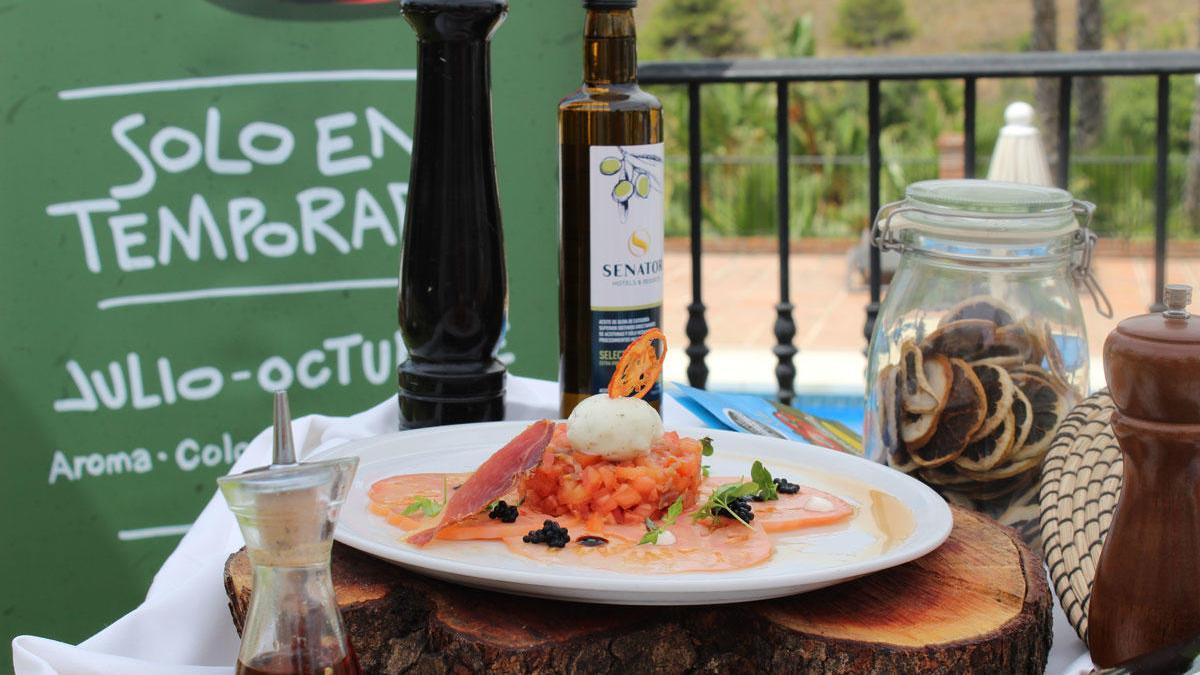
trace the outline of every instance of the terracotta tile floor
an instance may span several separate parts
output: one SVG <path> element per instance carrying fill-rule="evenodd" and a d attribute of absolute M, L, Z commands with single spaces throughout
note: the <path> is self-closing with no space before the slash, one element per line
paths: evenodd
<path fill-rule="evenodd" d="M 707 307 L 710 387 L 767 393 L 774 390 L 773 328 L 779 283 L 778 267 L 774 253 L 705 253 L 702 273 L 704 300 Z M 862 334 L 868 290 L 851 285 L 844 254 L 794 254 L 791 260 L 792 280 L 791 289 L 796 329 L 798 389 L 809 391 L 861 392 L 865 360 L 861 354 L 866 344 Z M 1097 277 L 1113 303 L 1115 318 L 1111 320 L 1099 316 L 1086 292 L 1081 295 L 1093 361 L 1093 387 L 1102 385 L 1102 372 L 1097 372 L 1103 341 L 1120 318 L 1145 312 L 1153 299 L 1154 267 L 1152 258 L 1126 257 L 1099 257 L 1096 262 Z M 691 300 L 690 261 L 686 252 L 667 252 L 664 319 L 671 348 L 665 373 L 668 380 L 686 382 L 686 334 L 687 306 Z M 1181 258 L 1168 261 L 1167 282 L 1187 283 L 1200 288 L 1200 258 Z"/>

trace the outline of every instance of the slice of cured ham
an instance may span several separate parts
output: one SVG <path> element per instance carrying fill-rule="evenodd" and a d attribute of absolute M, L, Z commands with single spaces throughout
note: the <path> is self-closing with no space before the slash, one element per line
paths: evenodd
<path fill-rule="evenodd" d="M 541 420 L 531 425 L 488 459 L 475 472 L 450 498 L 437 525 L 411 535 L 406 541 L 416 546 L 424 546 L 436 537 L 440 531 L 479 512 L 492 502 L 504 496 L 514 489 L 520 477 L 540 462 L 544 451 L 554 434 L 555 424 L 548 420 Z"/>

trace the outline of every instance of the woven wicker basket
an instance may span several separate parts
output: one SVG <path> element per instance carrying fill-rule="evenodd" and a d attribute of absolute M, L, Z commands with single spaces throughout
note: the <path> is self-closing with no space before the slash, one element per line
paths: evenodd
<path fill-rule="evenodd" d="M 1115 406 L 1105 389 L 1086 399 L 1074 408 L 1061 425 L 1044 462 L 1040 495 L 1042 544 L 1052 583 L 1069 620 L 1081 638 L 1087 642 L 1087 615 L 1093 581 L 1103 542 L 1111 524 L 1116 503 L 1120 493 L 1123 465 L 1120 451 L 1109 422 Z"/>

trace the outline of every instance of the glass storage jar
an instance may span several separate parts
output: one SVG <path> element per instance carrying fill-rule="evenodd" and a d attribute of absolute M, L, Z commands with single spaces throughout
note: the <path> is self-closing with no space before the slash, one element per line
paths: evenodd
<path fill-rule="evenodd" d="M 982 511 L 1035 539 L 1040 468 L 1059 423 L 1088 390 L 1089 356 L 1077 282 L 1091 291 L 1098 307 L 1108 304 L 1089 271 L 1094 236 L 1087 227 L 1094 207 L 1057 188 L 977 180 L 933 180 L 909 185 L 905 199 L 882 207 L 873 234 L 883 250 L 899 250 L 901 259 L 875 324 L 869 351 L 867 405 L 864 435 L 868 456 L 925 481 L 952 502 Z"/>

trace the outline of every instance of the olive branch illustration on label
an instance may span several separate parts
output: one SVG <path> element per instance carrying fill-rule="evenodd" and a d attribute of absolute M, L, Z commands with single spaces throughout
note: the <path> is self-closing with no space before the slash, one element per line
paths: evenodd
<path fill-rule="evenodd" d="M 658 155 L 629 152 L 625 148 L 618 146 L 620 157 L 613 156 L 604 158 L 599 165 L 599 171 L 603 176 L 617 176 L 611 195 L 617 206 L 622 222 L 627 220 L 631 202 L 636 197 L 642 199 L 648 198 L 652 191 L 662 192 L 662 186 L 655 173 L 664 160 Z"/>

